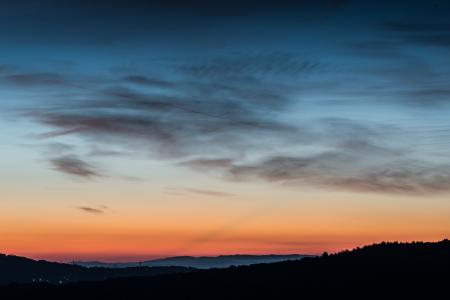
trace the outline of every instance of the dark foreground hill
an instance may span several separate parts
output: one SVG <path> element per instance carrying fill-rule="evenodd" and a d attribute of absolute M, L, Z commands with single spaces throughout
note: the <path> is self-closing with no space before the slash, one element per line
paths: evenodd
<path fill-rule="evenodd" d="M 72 282 L 98 280 L 104 280 L 110 278 L 138 276 L 149 276 L 172 273 L 178 273 L 192 271 L 195 269 L 180 267 L 135 267 L 119 269 L 97 268 L 87 268 L 79 266 L 45 261 L 38 261 L 22 257 L 0 254 L 0 285 L 11 283 L 47 283 L 58 284 Z"/>
<path fill-rule="evenodd" d="M 146 278 L 126 278 L 109 280 L 101 282 L 92 282 L 58 285 L 18 285 L 6 287 L 0 290 L 0 295 L 7 295 L 8 299 L 450 299 L 450 241 L 446 240 L 436 243 L 384 243 L 365 247 L 332 255 L 325 255 L 315 258 L 306 258 L 300 261 L 294 261 L 199 271 L 190 273 L 164 275 Z"/>

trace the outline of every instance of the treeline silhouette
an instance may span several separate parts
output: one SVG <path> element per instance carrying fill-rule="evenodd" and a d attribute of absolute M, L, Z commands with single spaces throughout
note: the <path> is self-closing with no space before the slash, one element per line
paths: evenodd
<path fill-rule="evenodd" d="M 0 284 L 17 283 L 41 283 L 60 284 L 69 282 L 88 281 L 103 280 L 111 278 L 139 276 L 151 276 L 170 273 L 181 273 L 196 270 L 192 268 L 178 267 L 134 267 L 117 269 L 105 268 L 87 268 L 75 265 L 50 262 L 42 260 L 38 261 L 22 257 L 0 254 Z"/>
<path fill-rule="evenodd" d="M 37 285 L 11 285 L 0 289 L 0 295 L 8 295 L 9 299 L 184 299 L 450 299 L 450 241 L 445 240 L 435 243 L 383 243 L 334 254 L 294 261 L 219 269 L 205 270 L 188 273 L 163 275 L 145 278 L 143 277 L 112 279 L 100 282 L 87 282 L 58 285 L 41 284 Z"/>

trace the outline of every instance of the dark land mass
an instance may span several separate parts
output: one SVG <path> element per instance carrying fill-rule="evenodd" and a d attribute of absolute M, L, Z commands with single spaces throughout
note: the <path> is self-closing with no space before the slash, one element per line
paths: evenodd
<path fill-rule="evenodd" d="M 99 282 L 85 282 L 56 285 L 44 284 L 10 285 L 0 289 L 0 293 L 6 299 L 222 299 L 450 299 L 450 241 L 445 240 L 435 243 L 382 243 L 335 254 L 293 261 L 218 269 L 214 269 L 149 277 L 142 277 L 111 279 Z"/>
<path fill-rule="evenodd" d="M 121 277 L 150 276 L 172 273 L 180 273 L 193 271 L 196 269 L 181 267 L 134 267 L 118 269 L 98 268 L 87 268 L 75 265 L 51 262 L 40 260 L 39 261 L 17 256 L 7 255 L 0 254 L 0 285 L 12 283 L 41 283 L 60 284 L 69 282 L 90 281 L 95 281 Z"/>

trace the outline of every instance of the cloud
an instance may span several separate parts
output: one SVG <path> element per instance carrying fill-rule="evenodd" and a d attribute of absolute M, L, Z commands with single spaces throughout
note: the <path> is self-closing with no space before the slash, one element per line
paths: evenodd
<path fill-rule="evenodd" d="M 43 152 L 45 155 L 52 156 L 58 155 L 59 156 L 67 155 L 74 152 L 75 151 L 77 147 L 75 145 L 66 143 L 58 142 L 52 142 L 45 145 L 45 148 Z"/>
<path fill-rule="evenodd" d="M 290 187 L 305 188 L 315 187 L 323 189 L 378 193 L 419 195 L 446 192 L 450 192 L 450 165 L 438 163 L 417 158 L 413 149 L 406 146 L 401 137 L 408 139 L 407 133 L 395 127 L 359 123 L 351 120 L 337 118 L 321 119 L 320 124 L 310 124 L 314 129 L 315 145 L 322 146 L 311 152 L 292 151 L 288 154 L 277 152 L 261 156 L 257 159 L 249 160 L 235 159 L 227 157 L 197 158 L 181 162 L 179 165 L 204 173 L 219 174 L 225 179 L 237 182 L 260 180 Z"/>
<path fill-rule="evenodd" d="M 446 192 L 447 194 L 450 190 L 450 173 L 449 171 L 450 165 L 429 165 L 428 163 L 422 166 L 422 162 L 398 161 L 391 164 L 377 167 L 372 170 L 361 172 L 358 176 L 333 178 L 325 180 L 322 184 L 333 186 L 340 189 L 347 190 L 352 190 L 366 192 L 407 194 L 416 195 L 422 195 Z"/>
<path fill-rule="evenodd" d="M 155 155 L 166 157 L 180 157 L 200 154 L 206 151 L 223 152 L 242 152 L 254 147 L 265 146 L 260 141 L 267 141 L 267 145 L 274 140 L 294 140 L 302 137 L 301 130 L 276 117 L 276 114 L 283 112 L 291 103 L 296 80 L 288 84 L 273 79 L 279 75 L 291 76 L 300 72 L 304 74 L 316 71 L 316 65 L 308 62 L 303 62 L 289 55 L 274 54 L 266 56 L 258 55 L 252 56 L 255 64 L 243 62 L 248 59 L 233 59 L 222 69 L 217 67 L 215 62 L 208 62 L 198 67 L 176 68 L 178 76 L 170 82 L 133 75 L 127 76 L 125 81 L 133 81 L 133 85 L 113 84 L 101 89 L 93 88 L 91 94 L 86 96 L 90 101 L 75 99 L 63 106 L 57 104 L 34 110 L 26 115 L 54 129 L 40 136 L 44 138 L 54 138 L 67 135 L 77 135 L 87 140 L 119 145 L 128 144 L 132 147 L 143 148 Z M 139 87 L 143 84 L 158 84 L 164 91 L 159 92 Z M 197 71 L 206 76 L 196 76 Z M 259 141 L 249 136 L 259 137 Z"/>
<path fill-rule="evenodd" d="M 189 188 L 184 188 L 170 187 L 172 188 L 168 188 L 168 190 L 176 192 L 187 193 L 203 195 L 207 196 L 220 197 L 226 197 L 235 196 L 234 194 L 226 192 L 203 189 Z"/>
<path fill-rule="evenodd" d="M 75 207 L 79 210 L 86 213 L 91 214 L 97 215 L 105 213 L 105 211 L 109 208 L 105 206 L 94 207 L 84 206 L 77 206 L 79 207 Z"/>
<path fill-rule="evenodd" d="M 158 78 L 150 77 L 142 75 L 128 75 L 123 78 L 124 81 L 127 82 L 145 86 L 156 87 L 164 88 L 168 88 L 173 86 L 173 83 L 169 81 L 163 80 Z"/>
<path fill-rule="evenodd" d="M 349 90 L 348 82 L 339 82 L 331 87 L 320 75 L 330 69 L 328 65 L 300 58 L 296 55 L 276 52 L 249 54 L 235 54 L 172 64 L 166 68 L 166 76 L 158 78 L 132 71 L 127 75 L 90 86 L 82 97 L 77 96 L 62 103 L 48 103 L 44 108 L 38 107 L 25 115 L 50 129 L 40 137 L 54 140 L 66 136 L 77 136 L 93 149 L 110 149 L 131 150 L 133 154 L 140 153 L 200 172 L 217 172 L 227 179 L 237 181 L 262 180 L 278 184 L 302 187 L 307 186 L 354 191 L 415 194 L 450 191 L 447 183 L 448 171 L 438 166 L 436 162 L 417 157 L 407 140 L 413 136 L 405 134 L 404 130 L 387 122 L 363 120 L 364 111 L 385 100 L 378 108 L 393 99 L 389 105 L 405 104 L 408 100 L 444 98 L 448 91 L 440 86 L 446 82 L 420 60 L 404 54 L 396 44 L 383 54 L 384 59 L 397 57 L 397 63 L 370 75 L 389 78 L 388 83 L 369 87 L 356 81 Z M 90 178 L 101 176 L 93 166 L 75 156 L 67 155 L 51 160 L 53 167 L 59 171 L 79 177 Z M 420 78 L 405 77 L 395 82 L 391 79 L 419 72 L 434 81 L 435 85 L 416 85 Z M 224 193 L 200 189 L 185 189 L 184 192 L 218 196 Z M 337 101 L 321 102 L 320 98 L 344 98 L 352 104 Z M 118 154 L 114 151 L 90 153 L 98 156 Z M 370 44 L 359 45 L 362 53 L 370 49 Z M 352 115 L 356 119 L 329 117 L 341 115 Z M 376 99 L 377 103 L 362 103 L 367 99 Z M 384 44 L 379 44 L 377 49 L 381 51 Z M 311 115 L 308 108 L 313 108 Z"/>
<path fill-rule="evenodd" d="M 434 165 L 427 162 L 410 160 L 394 160 L 387 162 L 379 162 L 376 158 L 374 163 L 367 159 L 354 155 L 342 152 L 330 152 L 311 156 L 271 156 L 254 163 L 245 164 L 236 162 L 227 164 L 217 164 L 211 163 L 207 160 L 186 162 L 185 166 L 208 168 L 210 172 L 219 172 L 227 179 L 235 181 L 261 180 L 293 187 L 304 188 L 316 187 L 321 188 L 361 192 L 420 195 L 437 193 L 450 191 L 450 165 Z"/>
<path fill-rule="evenodd" d="M 450 104 L 450 89 L 443 83 L 436 82 L 434 85 L 427 85 L 411 89 L 405 92 L 404 96 L 407 102 L 412 104 L 424 107 L 437 107 Z"/>
<path fill-rule="evenodd" d="M 303 186 L 308 185 L 327 188 L 355 191 L 382 193 L 424 194 L 450 191 L 450 173 L 447 166 L 434 166 L 415 164 L 411 161 L 396 161 L 379 165 L 368 165 L 366 169 L 357 162 L 353 161 L 353 157 L 339 153 L 317 155 L 316 157 L 271 157 L 255 165 L 247 166 L 237 166 L 227 171 L 235 178 L 257 177 L 266 180 L 283 184 Z"/>
<path fill-rule="evenodd" d="M 376 98 L 384 106 L 415 106 L 428 109 L 438 108 L 450 104 L 450 94 L 448 90 L 448 71 L 436 66 L 431 58 L 421 55 L 417 55 L 421 50 L 411 52 L 412 47 L 416 48 L 425 44 L 432 45 L 433 36 L 420 37 L 401 31 L 399 35 L 389 36 L 375 40 L 361 41 L 351 45 L 350 50 L 354 53 L 370 59 L 368 63 L 353 72 L 369 79 L 359 87 L 355 85 L 349 94 L 352 96 Z M 436 44 L 443 44 L 448 43 L 445 39 L 437 38 Z M 366 82 L 379 82 L 375 89 Z"/>
<path fill-rule="evenodd" d="M 74 176 L 88 179 L 101 176 L 94 168 L 93 166 L 86 162 L 73 155 L 66 155 L 59 157 L 50 159 L 50 163 L 51 163 L 54 169 L 60 172 Z"/>
<path fill-rule="evenodd" d="M 293 76 L 301 74 L 307 75 L 312 72 L 319 72 L 326 67 L 317 62 L 299 59 L 296 55 L 282 52 L 273 52 L 268 54 L 267 53 L 240 55 L 212 59 L 201 64 L 182 67 L 183 70 L 195 76 L 206 78 L 244 78 L 248 76 L 260 78 L 267 76 Z"/>

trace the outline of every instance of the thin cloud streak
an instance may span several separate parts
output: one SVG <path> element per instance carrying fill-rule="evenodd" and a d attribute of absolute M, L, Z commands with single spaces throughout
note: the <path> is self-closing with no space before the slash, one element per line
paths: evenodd
<path fill-rule="evenodd" d="M 105 212 L 107 208 L 106 206 L 99 206 L 98 208 L 86 206 L 78 206 L 77 209 L 83 212 L 90 214 L 97 215 L 105 213 Z"/>
<path fill-rule="evenodd" d="M 231 197 L 235 196 L 235 194 L 226 192 L 212 190 L 204 189 L 191 188 L 175 187 L 171 187 L 167 190 L 171 191 L 183 193 L 195 194 L 207 196 L 218 197 Z"/>

